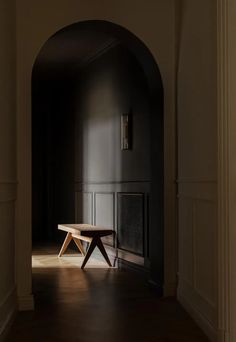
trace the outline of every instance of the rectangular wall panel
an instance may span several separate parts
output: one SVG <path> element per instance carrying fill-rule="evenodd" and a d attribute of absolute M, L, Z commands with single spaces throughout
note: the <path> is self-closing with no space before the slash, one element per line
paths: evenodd
<path fill-rule="evenodd" d="M 144 255 L 144 194 L 132 193 L 118 193 L 117 199 L 118 207 L 118 247 L 127 251 L 135 253 L 135 254 Z"/>
<path fill-rule="evenodd" d="M 109 193 L 103 192 L 105 193 L 95 193 L 94 202 L 94 224 L 99 226 L 108 227 L 114 229 L 115 223 L 115 210 L 114 193 Z M 114 241 L 113 236 L 103 237 L 103 242 L 112 246 L 114 245 Z"/>
<path fill-rule="evenodd" d="M 194 240 L 194 250 L 195 254 L 194 257 L 195 263 L 194 267 L 195 273 L 195 282 L 194 286 L 198 293 L 204 298 L 212 305 L 216 304 L 217 294 L 217 290 L 216 286 L 217 280 L 216 271 L 216 245 L 217 223 L 217 217 L 216 206 L 214 202 L 200 201 L 196 201 L 195 208 Z"/>
<path fill-rule="evenodd" d="M 192 200 L 182 198 L 179 202 L 179 228 L 180 226 L 179 233 L 179 272 L 184 280 L 189 283 L 192 287 L 194 282 L 193 275 L 193 209 Z"/>
<path fill-rule="evenodd" d="M 15 211 L 15 203 L 13 199 L 14 193 L 16 191 L 11 191 L 10 187 L 5 184 L 4 185 L 0 184 L 0 272 L 1 276 L 0 285 L 0 341 L 6 340 L 4 338 L 5 332 L 13 321 L 13 319 L 17 310 L 16 290 L 15 279 L 15 231 L 14 227 Z M 9 188 L 8 191 L 4 191 L 3 187 L 4 188 Z"/>
<path fill-rule="evenodd" d="M 182 180 L 179 184 L 179 195 L 178 193 L 179 202 L 179 275 L 178 298 L 181 303 L 190 314 L 195 318 L 212 341 L 215 341 L 216 334 L 215 329 L 217 322 L 217 257 L 216 251 L 217 241 L 217 213 L 216 186 L 216 182 L 199 181 L 191 182 Z"/>

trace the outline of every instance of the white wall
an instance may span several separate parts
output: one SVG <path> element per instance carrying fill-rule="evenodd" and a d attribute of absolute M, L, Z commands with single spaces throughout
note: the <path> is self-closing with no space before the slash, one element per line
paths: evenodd
<path fill-rule="evenodd" d="M 14 229 L 16 188 L 16 155 L 15 151 L 16 147 L 16 124 L 15 105 L 16 101 L 15 96 L 15 6 L 14 1 L 8 0 L 0 0 L 0 43 L 1 47 L 0 52 L 0 142 L 0 340 L 1 340 L 16 310 L 15 279 L 15 253 L 14 249 L 15 233 Z"/>
<path fill-rule="evenodd" d="M 39 1 L 23 0 L 17 0 L 17 91 L 18 139 L 17 143 L 18 149 L 18 177 L 19 183 L 18 190 L 16 227 L 18 232 L 17 239 L 17 263 L 18 295 L 21 308 L 32 308 L 31 285 L 31 147 L 31 74 L 34 61 L 40 49 L 49 37 L 62 28 L 73 23 L 85 20 L 106 20 L 120 25 L 128 29 L 143 41 L 151 51 L 159 66 L 164 85 L 165 101 L 164 105 L 165 111 L 164 115 L 165 119 L 165 210 L 165 294 L 174 294 L 176 285 L 176 251 L 175 198 L 175 67 L 174 0 L 151 0 L 147 1 L 139 0 L 121 0 L 117 1 L 103 0 L 99 1 L 95 0 L 84 1 L 74 0 L 43 0 Z"/>
<path fill-rule="evenodd" d="M 178 298 L 188 311 L 192 314 L 212 340 L 216 341 L 217 315 L 217 181 L 217 100 L 216 31 L 216 2 L 212 0 L 187 0 L 182 2 L 182 7 L 179 11 L 179 46 L 178 55 L 179 59 L 177 88 L 178 114 L 178 177 L 179 225 L 179 279 Z"/>

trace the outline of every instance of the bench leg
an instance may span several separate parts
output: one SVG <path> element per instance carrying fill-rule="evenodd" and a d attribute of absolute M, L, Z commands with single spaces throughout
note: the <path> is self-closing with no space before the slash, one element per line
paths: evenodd
<path fill-rule="evenodd" d="M 84 268 L 88 260 L 91 255 L 97 244 L 96 242 L 96 238 L 93 238 L 89 246 L 88 250 L 86 254 L 83 262 L 81 268 L 82 269 Z"/>
<path fill-rule="evenodd" d="M 83 256 L 85 256 L 85 252 L 83 248 L 83 246 L 81 242 L 77 237 L 73 236 L 73 239 L 78 248 Z"/>
<path fill-rule="evenodd" d="M 58 257 L 61 257 L 63 255 L 69 244 L 72 239 L 72 234 L 68 232 L 62 246 L 60 251 Z"/>
<path fill-rule="evenodd" d="M 110 267 L 112 267 L 111 263 L 105 249 L 103 244 L 100 238 L 97 238 L 97 246 L 105 259 L 107 263 Z"/>
<path fill-rule="evenodd" d="M 96 246 L 98 247 L 103 256 L 110 267 L 112 267 L 112 265 L 107 254 L 103 244 L 100 238 L 98 237 L 94 237 L 96 238 L 93 238 L 89 246 L 89 248 L 86 254 L 85 258 L 81 267 L 82 270 L 85 266 L 88 260 Z"/>

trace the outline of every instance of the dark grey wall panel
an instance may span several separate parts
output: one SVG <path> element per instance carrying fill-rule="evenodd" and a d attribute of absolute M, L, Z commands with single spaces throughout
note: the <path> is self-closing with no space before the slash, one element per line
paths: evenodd
<path fill-rule="evenodd" d="M 95 218 L 94 222 L 96 225 L 100 225 L 105 227 L 114 228 L 114 193 L 95 193 L 94 209 L 95 213 Z"/>
<path fill-rule="evenodd" d="M 76 221 L 79 223 L 84 223 L 93 224 L 93 193 L 91 192 L 77 192 L 76 195 Z"/>
<path fill-rule="evenodd" d="M 126 250 L 140 255 L 144 255 L 144 207 L 144 194 L 130 193 L 118 193 L 117 201 L 118 207 L 118 225 L 117 229 L 118 239 L 118 248 Z"/>
<path fill-rule="evenodd" d="M 99 226 L 108 227 L 114 229 L 115 223 L 115 205 L 114 200 L 115 198 L 114 193 L 95 193 L 94 204 L 94 224 Z M 108 237 L 103 238 L 103 241 L 108 244 L 113 246 L 114 240 L 113 242 L 113 237 L 108 236 Z"/>

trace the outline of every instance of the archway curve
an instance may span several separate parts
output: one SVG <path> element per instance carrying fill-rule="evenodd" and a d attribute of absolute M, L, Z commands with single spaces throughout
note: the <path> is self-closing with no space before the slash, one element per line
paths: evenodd
<path fill-rule="evenodd" d="M 43 53 L 58 36 L 76 31 L 84 32 L 86 31 L 101 32 L 106 35 L 114 37 L 132 53 L 137 60 L 143 71 L 146 77 L 150 94 L 151 120 L 151 169 L 150 216 L 149 242 L 150 270 L 151 281 L 158 289 L 161 294 L 163 292 L 164 270 L 164 215 L 163 211 L 164 193 L 163 175 L 164 171 L 163 151 L 164 147 L 163 140 L 163 88 L 162 81 L 159 69 L 150 51 L 140 39 L 126 29 L 116 24 L 110 22 L 97 20 L 90 20 L 72 24 L 58 31 L 48 39 L 41 49 L 34 63 L 32 74 L 32 79 L 34 78 L 34 74 L 41 62 Z"/>
<path fill-rule="evenodd" d="M 32 67 L 32 75 L 39 56 L 47 43 L 55 37 L 66 31 L 75 29 L 100 31 L 115 37 L 132 52 L 139 62 L 143 69 L 146 75 L 150 89 L 154 95 L 156 91 L 163 92 L 163 85 L 162 78 L 160 70 L 158 66 L 158 61 L 156 61 L 150 50 L 140 38 L 126 28 L 122 26 L 112 22 L 103 20 L 84 20 L 86 21 L 81 21 L 70 24 L 60 29 L 50 36 L 43 44 L 38 52 Z"/>

